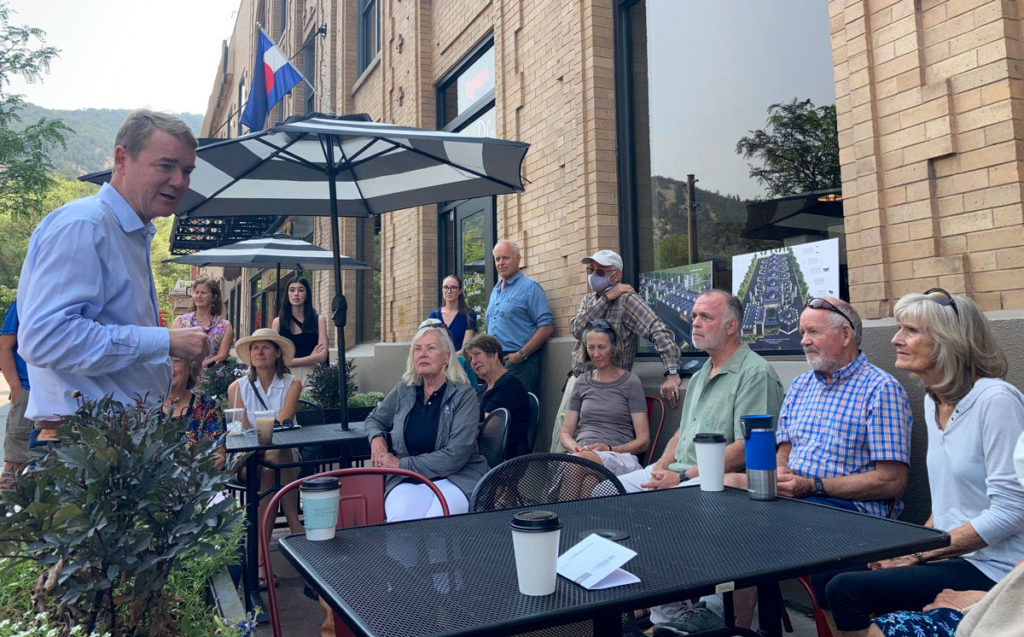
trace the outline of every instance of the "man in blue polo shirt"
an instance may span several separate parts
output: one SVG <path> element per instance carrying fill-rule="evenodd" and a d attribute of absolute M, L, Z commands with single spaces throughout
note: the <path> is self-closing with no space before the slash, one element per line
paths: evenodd
<path fill-rule="evenodd" d="M 11 305 L 4 318 L 0 335 L 0 369 L 10 389 L 11 408 L 7 419 L 4 443 L 4 465 L 0 479 L 0 489 L 13 484 L 20 469 L 29 461 L 28 450 L 29 436 L 33 427 L 33 421 L 25 417 L 30 385 L 25 361 L 18 355 L 17 333 L 19 324 L 16 300 Z"/>
<path fill-rule="evenodd" d="M 544 291 L 538 283 L 522 274 L 519 268 L 521 256 L 518 246 L 511 241 L 504 240 L 497 242 L 492 252 L 499 280 L 492 290 L 486 312 L 487 332 L 499 340 L 502 346 L 502 353 L 506 369 L 521 380 L 529 391 L 538 394 L 540 370 L 540 349 L 555 332 L 554 321 Z"/>

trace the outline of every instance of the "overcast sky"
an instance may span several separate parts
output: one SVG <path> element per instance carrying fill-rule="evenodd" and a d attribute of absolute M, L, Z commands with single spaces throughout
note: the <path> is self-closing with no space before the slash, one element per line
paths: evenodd
<path fill-rule="evenodd" d="M 142 0 L 9 0 L 7 4 L 14 10 L 10 23 L 41 28 L 45 31 L 47 44 L 57 47 L 61 52 L 42 81 L 31 85 L 20 81 L 12 82 L 12 92 L 23 94 L 29 102 L 55 109 L 103 108 L 128 109 L 143 107 L 172 112 L 205 113 L 222 50 L 222 42 L 230 37 L 239 0 L 174 0 L 169 2 Z"/>

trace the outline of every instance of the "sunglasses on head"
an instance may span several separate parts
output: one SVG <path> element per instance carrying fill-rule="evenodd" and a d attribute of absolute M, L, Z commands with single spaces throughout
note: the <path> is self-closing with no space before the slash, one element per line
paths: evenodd
<path fill-rule="evenodd" d="M 603 320 L 588 322 L 584 328 L 588 330 L 593 329 L 607 330 L 611 331 L 612 329 L 609 323 Z"/>
<path fill-rule="evenodd" d="M 447 325 L 441 320 L 432 318 L 428 318 L 419 324 L 419 329 L 428 328 L 438 328 L 447 330 Z"/>
<path fill-rule="evenodd" d="M 850 324 L 851 328 L 856 329 L 852 320 L 844 312 L 828 301 L 822 298 L 812 297 L 806 303 L 805 308 L 818 309 L 824 309 L 840 315 Z"/>
<path fill-rule="evenodd" d="M 955 314 L 959 319 L 959 312 L 951 294 L 942 288 L 932 288 L 923 293 L 926 296 L 942 306 L 948 306 L 952 308 Z"/>

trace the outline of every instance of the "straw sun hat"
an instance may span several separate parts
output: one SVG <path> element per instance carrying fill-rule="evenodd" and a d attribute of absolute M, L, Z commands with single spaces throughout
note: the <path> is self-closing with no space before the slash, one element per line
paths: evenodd
<path fill-rule="evenodd" d="M 267 341 L 275 343 L 281 349 L 283 362 L 286 366 L 290 364 L 295 354 L 294 345 L 291 341 L 279 334 L 277 331 L 270 328 L 261 328 L 254 331 L 252 335 L 242 338 L 237 341 L 235 346 L 236 354 L 245 364 L 251 365 L 250 352 L 250 347 L 253 342 L 260 341 Z"/>

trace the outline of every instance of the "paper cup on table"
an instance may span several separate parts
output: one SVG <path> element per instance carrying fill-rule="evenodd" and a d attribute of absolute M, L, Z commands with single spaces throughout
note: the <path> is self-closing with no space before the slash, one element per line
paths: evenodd
<path fill-rule="evenodd" d="M 259 445 L 268 445 L 272 443 L 273 434 L 276 412 L 272 410 L 266 410 L 264 411 L 256 411 L 254 415 L 255 419 L 255 426 L 257 430 L 257 440 Z"/>
<path fill-rule="evenodd" d="M 698 433 L 694 438 L 694 442 L 700 479 L 700 488 L 704 491 L 722 491 L 724 487 L 724 462 L 726 442 L 724 435 L 712 433 Z"/>
<path fill-rule="evenodd" d="M 243 415 L 245 411 L 243 408 L 224 409 L 227 435 L 238 435 L 242 434 Z"/>
<path fill-rule="evenodd" d="M 304 517 L 303 521 L 306 538 L 313 541 L 329 540 L 334 538 L 338 520 L 340 488 L 338 479 L 334 477 L 322 477 L 305 480 L 300 486 L 301 503 Z"/>
<path fill-rule="evenodd" d="M 555 590 L 557 577 L 556 573 L 561 524 L 556 513 L 546 511 L 534 510 L 516 513 L 511 522 L 514 552 L 519 589 L 523 595 L 539 596 L 552 594 Z"/>

